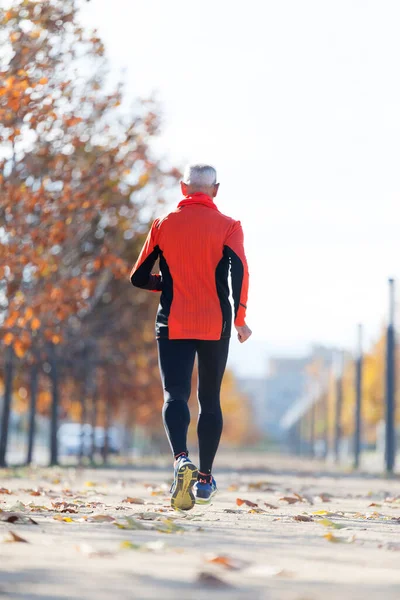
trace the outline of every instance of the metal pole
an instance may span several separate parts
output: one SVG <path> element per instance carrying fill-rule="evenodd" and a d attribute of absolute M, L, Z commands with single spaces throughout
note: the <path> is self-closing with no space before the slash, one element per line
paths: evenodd
<path fill-rule="evenodd" d="M 329 395 L 326 391 L 323 398 L 323 423 L 324 421 L 323 440 L 324 446 L 323 453 L 323 459 L 327 459 L 329 451 Z"/>
<path fill-rule="evenodd" d="M 356 364 L 356 380 L 355 384 L 356 388 L 355 423 L 354 440 L 354 468 L 358 470 L 360 462 L 361 436 L 361 420 L 362 398 L 362 384 L 363 362 L 362 335 L 362 325 L 358 324 L 358 344 Z"/>
<path fill-rule="evenodd" d="M 313 401 L 310 411 L 310 457 L 313 458 L 315 457 L 315 410 L 316 412 L 315 402 Z"/>
<path fill-rule="evenodd" d="M 340 459 L 340 446 L 342 429 L 341 428 L 341 421 L 343 398 L 343 352 L 339 352 L 337 360 L 337 367 L 336 390 L 335 417 L 335 425 L 334 448 L 334 458 L 336 463 L 338 463 Z"/>
<path fill-rule="evenodd" d="M 389 475 L 393 472 L 395 463 L 396 442 L 395 437 L 395 336 L 394 315 L 395 309 L 394 280 L 389 278 L 389 321 L 387 329 L 386 350 L 386 388 L 385 392 L 386 400 L 386 426 L 385 455 L 386 471 Z"/>

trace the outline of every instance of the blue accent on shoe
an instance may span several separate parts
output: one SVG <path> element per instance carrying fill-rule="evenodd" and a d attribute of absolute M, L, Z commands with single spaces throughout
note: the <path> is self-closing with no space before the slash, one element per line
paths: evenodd
<path fill-rule="evenodd" d="M 190 460 L 187 456 L 183 455 L 176 460 L 174 467 L 174 481 L 171 488 L 171 505 L 174 509 L 189 510 L 194 507 L 195 501 L 192 489 L 197 480 L 198 472 L 197 468 Z"/>
<path fill-rule="evenodd" d="M 196 482 L 193 487 L 193 491 L 195 498 L 196 504 L 206 504 L 210 503 L 212 498 L 218 491 L 216 482 L 213 476 L 210 483 L 199 481 Z"/>

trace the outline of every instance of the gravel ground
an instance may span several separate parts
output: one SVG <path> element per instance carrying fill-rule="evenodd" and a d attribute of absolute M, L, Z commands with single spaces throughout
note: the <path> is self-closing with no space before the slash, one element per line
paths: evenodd
<path fill-rule="evenodd" d="M 400 486 L 398 481 L 316 470 L 320 465 L 297 463 L 289 459 L 274 459 L 274 470 L 263 468 L 263 457 L 256 461 L 246 460 L 236 473 L 222 464 L 216 474 L 220 491 L 210 507 L 196 507 L 189 513 L 172 512 L 167 501 L 172 470 L 158 463 L 155 467 L 102 469 L 44 469 L 0 471 L 0 597 L 25 600 L 64 599 L 100 600 L 143 599 L 192 599 L 317 600 L 400 599 Z"/>

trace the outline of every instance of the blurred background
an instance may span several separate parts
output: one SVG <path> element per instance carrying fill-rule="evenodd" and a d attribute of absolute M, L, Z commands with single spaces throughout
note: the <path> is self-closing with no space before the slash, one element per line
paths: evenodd
<path fill-rule="evenodd" d="M 115 463 L 165 456 L 169 451 L 160 420 L 162 397 L 154 338 L 154 321 L 158 297 L 131 287 L 128 276 L 154 217 L 167 212 L 180 200 L 179 177 L 186 162 L 203 161 L 215 164 L 221 184 L 219 210 L 243 221 L 251 278 L 248 320 L 255 336 L 243 347 L 233 338 L 229 368 L 223 386 L 224 432 L 222 450 L 291 453 L 374 471 L 395 471 L 396 443 L 400 423 L 395 411 L 400 388 L 395 326 L 397 311 L 394 280 L 398 274 L 400 83 L 398 76 L 400 5 L 396 2 L 294 0 L 203 3 L 115 0 L 0 0 L 0 464 Z M 195 446 L 196 398 L 193 394 L 191 442 Z"/>

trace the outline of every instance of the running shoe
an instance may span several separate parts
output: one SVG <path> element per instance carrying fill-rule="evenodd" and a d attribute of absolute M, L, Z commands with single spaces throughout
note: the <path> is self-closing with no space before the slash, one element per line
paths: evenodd
<path fill-rule="evenodd" d="M 198 504 L 209 504 L 214 495 L 218 492 L 217 487 L 214 477 L 211 477 L 211 482 L 208 482 L 200 477 L 198 481 L 194 484 L 193 491 L 195 498 L 195 502 Z"/>
<path fill-rule="evenodd" d="M 181 456 L 176 460 L 174 468 L 174 481 L 171 488 L 171 505 L 173 509 L 188 510 L 192 509 L 195 503 L 195 498 L 193 494 L 193 487 L 197 480 L 198 474 L 197 468 L 190 460 L 187 456 Z"/>

